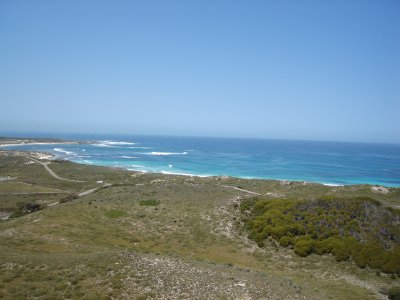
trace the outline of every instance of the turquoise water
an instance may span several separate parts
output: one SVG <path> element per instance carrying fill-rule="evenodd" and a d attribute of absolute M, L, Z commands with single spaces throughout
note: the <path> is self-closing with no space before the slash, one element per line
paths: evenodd
<path fill-rule="evenodd" d="M 57 136 L 65 138 L 92 140 L 91 144 L 70 145 L 66 144 L 48 145 L 27 145 L 7 147 L 13 149 L 49 152 L 56 155 L 60 158 L 80 163 L 119 167 L 131 170 L 147 172 L 155 172 L 204 176 L 222 175 L 246 178 L 253 178 L 310 181 L 328 184 L 378 184 L 388 186 L 400 186 L 400 145 L 351 143 L 244 139 L 203 138 L 176 137 L 133 136 Z"/>

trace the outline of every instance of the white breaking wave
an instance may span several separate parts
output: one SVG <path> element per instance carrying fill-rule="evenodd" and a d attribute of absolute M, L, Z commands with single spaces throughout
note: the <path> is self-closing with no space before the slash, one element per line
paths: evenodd
<path fill-rule="evenodd" d="M 128 168 L 127 170 L 132 171 L 134 171 L 142 173 L 149 173 L 149 171 L 143 170 L 132 169 Z"/>
<path fill-rule="evenodd" d="M 211 177 L 208 175 L 201 175 L 186 173 L 174 172 L 166 171 L 162 170 L 160 173 L 167 175 L 178 175 L 182 176 L 199 177 Z"/>
<path fill-rule="evenodd" d="M 176 155 L 186 155 L 189 153 L 185 151 L 186 152 L 148 152 L 142 153 L 140 154 L 151 155 L 159 156 Z"/>
<path fill-rule="evenodd" d="M 151 147 L 139 146 L 135 146 L 133 147 L 128 147 L 126 148 L 135 149 L 153 149 Z"/>
<path fill-rule="evenodd" d="M 212 175 L 201 175 L 188 173 L 180 172 L 174 172 L 162 170 L 153 170 L 146 167 L 142 165 L 131 165 L 132 168 L 128 168 L 127 170 L 140 172 L 147 173 L 156 173 L 168 175 L 191 176 L 189 177 L 209 177 Z"/>
<path fill-rule="evenodd" d="M 139 157 L 125 156 L 121 156 L 121 158 L 132 159 L 138 158 Z"/>
<path fill-rule="evenodd" d="M 91 164 L 93 164 L 93 162 L 86 160 L 82 160 L 85 162 Z"/>
<path fill-rule="evenodd" d="M 58 148 L 54 148 L 53 150 L 57 152 L 66 153 L 64 154 L 76 156 L 77 154 L 73 152 L 69 151 L 64 150 L 66 149 Z"/>
<path fill-rule="evenodd" d="M 94 144 L 91 144 L 96 147 L 100 147 L 115 148 L 125 148 L 127 147 L 123 147 L 116 145 L 112 145 L 104 143 L 98 143 Z"/>
<path fill-rule="evenodd" d="M 116 141 L 106 140 L 104 141 L 98 141 L 102 144 L 111 145 L 132 145 L 137 144 L 132 142 Z"/>
<path fill-rule="evenodd" d="M 121 146 L 134 145 L 137 143 L 130 142 L 116 141 L 107 140 L 103 141 L 98 141 L 92 144 L 93 146 L 100 147 L 105 147 L 118 148 Z"/>
<path fill-rule="evenodd" d="M 130 165 L 131 167 L 138 168 L 145 168 L 145 166 L 141 165 L 135 165 L 134 164 Z"/>
<path fill-rule="evenodd" d="M 99 147 L 112 147 L 117 148 L 117 147 L 102 143 L 96 143 L 91 145 L 94 145 L 92 146 Z"/>

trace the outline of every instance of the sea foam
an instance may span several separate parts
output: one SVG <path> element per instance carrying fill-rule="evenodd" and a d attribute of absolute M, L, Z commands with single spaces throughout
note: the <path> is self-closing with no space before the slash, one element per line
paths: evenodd
<path fill-rule="evenodd" d="M 113 145 L 132 145 L 137 144 L 132 142 L 116 141 L 106 140 L 104 141 L 98 141 L 102 144 Z"/>
<path fill-rule="evenodd" d="M 135 146 L 133 147 L 128 147 L 126 148 L 135 149 L 153 149 L 151 147 L 139 146 Z"/>
<path fill-rule="evenodd" d="M 135 145 L 136 143 L 131 142 L 117 141 L 105 140 L 103 141 L 98 141 L 94 143 L 92 143 L 93 146 L 100 147 L 121 148 L 119 147 Z"/>
<path fill-rule="evenodd" d="M 142 154 L 149 155 L 160 156 L 177 155 L 186 155 L 189 153 L 185 151 L 183 152 L 150 152 L 140 153 Z"/>
<path fill-rule="evenodd" d="M 204 178 L 207 177 L 211 177 L 208 175 L 201 175 L 188 173 L 178 172 L 173 172 L 161 170 L 159 173 L 167 175 L 174 175 L 185 176 L 196 177 L 200 177 Z M 154 172 L 157 173 L 159 172 Z"/>
<path fill-rule="evenodd" d="M 65 154 L 73 156 L 76 156 L 77 154 L 71 151 L 66 151 L 65 149 L 61 148 L 54 148 L 53 150 L 57 152 L 65 153 Z"/>

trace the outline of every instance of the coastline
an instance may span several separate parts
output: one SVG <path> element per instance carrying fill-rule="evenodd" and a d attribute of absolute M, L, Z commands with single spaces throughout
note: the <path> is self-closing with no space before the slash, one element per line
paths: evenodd
<path fill-rule="evenodd" d="M 80 164 L 106 167 L 117 168 L 134 172 L 159 174 L 177 176 L 183 176 L 204 178 L 209 177 L 228 177 L 253 180 L 270 180 L 282 182 L 293 182 L 299 184 L 320 184 L 325 186 L 336 187 L 360 185 L 377 186 L 381 186 L 387 188 L 399 188 L 398 184 L 387 184 L 380 182 L 364 182 L 360 181 L 350 182 L 330 182 L 321 178 L 321 181 L 286 177 L 280 177 L 236 175 L 228 174 L 224 173 L 216 174 L 209 173 L 201 174 L 182 171 L 164 170 L 159 167 L 155 168 L 138 165 L 119 165 L 118 161 L 115 165 L 104 164 L 84 158 L 84 154 L 79 155 L 71 151 L 68 151 L 62 148 L 54 148 L 53 150 L 62 153 L 66 155 L 59 155 L 47 151 L 25 150 L 31 152 L 43 153 L 40 155 L 45 159 L 61 159 Z M 136 146 L 137 143 L 132 142 L 108 140 L 95 140 L 91 139 L 85 140 L 71 140 L 57 139 L 35 138 L 8 138 L 0 137 L 0 150 L 9 151 L 22 151 L 17 149 L 6 149 L 9 147 L 28 146 L 63 145 L 91 145 L 96 147 L 113 148 L 143 148 L 152 149 L 149 147 Z M 161 156 L 178 155 L 186 154 L 195 150 L 189 150 L 182 152 L 168 152 L 154 151 L 142 154 Z M 136 159 L 139 157 L 122 155 L 121 157 L 125 159 L 131 158 Z"/>
<path fill-rule="evenodd" d="M 79 144 L 76 142 L 61 142 L 63 143 L 55 142 L 26 142 L 28 143 L 23 143 L 5 144 L 0 144 L 0 147 L 9 147 L 25 145 L 51 145 L 68 144 Z"/>
<path fill-rule="evenodd" d="M 201 175 L 186 173 L 178 173 L 163 171 L 157 172 L 142 170 L 131 169 L 118 166 L 106 166 L 83 160 L 82 163 L 64 158 L 63 160 L 67 161 L 73 164 L 79 164 L 87 166 L 94 166 L 106 168 L 111 170 L 116 169 L 131 172 L 135 174 L 148 174 L 170 176 L 176 176 L 192 178 L 208 178 L 240 180 L 247 180 L 251 181 L 253 180 L 269 182 L 275 182 L 281 185 L 297 185 L 301 186 L 312 185 L 318 185 L 335 188 L 357 186 L 368 186 L 374 192 L 385 194 L 389 193 L 390 189 L 396 189 L 399 187 L 393 187 L 382 185 L 365 183 L 357 184 L 340 184 L 316 182 L 300 180 L 293 180 L 270 178 L 252 178 L 236 176 L 218 175 Z M 57 160 L 57 155 L 48 152 L 30 151 L 8 150 L 4 150 L 0 148 L 0 155 L 13 156 L 21 156 L 32 155 L 37 159 L 48 161 Z M 6 152 L 10 152 L 14 154 L 8 153 Z"/>
<path fill-rule="evenodd" d="M 175 172 L 165 171 L 152 171 L 136 169 L 129 168 L 125 168 L 121 166 L 108 166 L 97 164 L 87 160 L 77 161 L 72 160 L 65 157 L 64 160 L 74 163 L 79 164 L 93 166 L 98 166 L 112 169 L 116 168 L 129 171 L 136 173 L 145 173 L 155 174 L 177 176 L 195 177 L 202 178 L 210 178 L 214 177 L 219 178 L 232 178 L 250 180 L 257 180 L 276 181 L 282 184 L 286 184 L 295 183 L 306 185 L 307 184 L 320 184 L 326 186 L 335 187 L 346 186 L 346 184 L 324 183 L 307 181 L 303 180 L 293 180 L 272 178 L 242 177 L 238 176 L 218 175 L 206 175 L 186 173 Z M 22 151 L 13 149 L 7 150 L 2 149 L 1 147 L 24 145 L 29 145 L 25 143 L 20 143 L 18 144 L 14 144 L 0 145 L 0 151 L 8 151 L 35 154 L 37 158 L 41 159 L 52 160 L 57 159 L 57 155 L 48 152 L 30 151 Z M 73 144 L 77 144 L 73 142 L 66 142 L 64 143 L 30 143 L 30 145 L 44 144 L 48 145 Z"/>

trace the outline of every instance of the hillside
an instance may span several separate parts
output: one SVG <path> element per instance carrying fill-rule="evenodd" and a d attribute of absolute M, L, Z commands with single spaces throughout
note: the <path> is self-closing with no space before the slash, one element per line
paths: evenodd
<path fill-rule="evenodd" d="M 385 273 L 369 267 L 361 268 L 351 259 L 337 259 L 335 251 L 311 251 L 303 257 L 296 254 L 296 243 L 289 234 L 297 212 L 304 222 L 299 224 L 316 224 L 324 219 L 333 224 L 330 231 L 320 232 L 315 228 L 302 232 L 313 240 L 334 238 L 343 226 L 336 221 L 341 220 L 347 224 L 347 214 L 351 214 L 351 206 L 355 209 L 357 224 L 344 228 L 344 237 L 355 237 L 358 242 L 370 236 L 381 237 L 381 224 L 391 224 L 379 245 L 391 252 L 398 243 L 398 212 L 396 208 L 400 205 L 400 189 L 377 190 L 368 185 L 333 187 L 310 183 L 243 179 L 223 177 L 198 178 L 194 177 L 136 173 L 117 169 L 75 164 L 70 162 L 41 160 L 26 152 L 0 151 L 0 210 L 6 220 L 0 223 L 0 297 L 4 299 L 34 298 L 39 299 L 150 299 L 155 298 L 216 299 L 387 299 L 387 289 L 400 284 L 396 271 Z M 252 233 L 251 221 L 271 210 L 267 205 L 274 206 L 276 216 L 270 215 L 276 225 L 282 222 L 291 228 L 283 230 L 284 234 L 271 233 L 272 238 L 256 239 Z M 362 206 L 371 212 L 366 219 L 366 214 L 356 215 Z M 57 179 L 44 167 L 44 163 L 62 179 Z M 289 237 L 288 247 L 280 240 L 285 236 Z M 343 206 L 336 210 L 332 205 L 337 203 Z M 291 212 L 282 218 L 281 211 Z M 327 205 L 328 209 L 315 214 Z M 318 217 L 311 221 L 310 216 Z"/>

